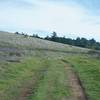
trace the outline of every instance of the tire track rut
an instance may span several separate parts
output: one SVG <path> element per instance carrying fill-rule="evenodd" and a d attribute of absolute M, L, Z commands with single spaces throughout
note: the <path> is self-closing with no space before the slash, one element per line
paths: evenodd
<path fill-rule="evenodd" d="M 73 71 L 71 67 L 66 60 L 62 60 L 65 64 L 65 70 L 67 71 L 68 75 L 67 74 L 69 87 L 70 88 L 71 96 L 70 95 L 69 100 L 88 100 L 88 99 L 85 92 L 84 88 L 77 74 Z"/>
<path fill-rule="evenodd" d="M 17 99 L 15 100 L 28 100 L 28 96 L 29 98 L 33 93 L 34 95 L 34 91 L 38 84 L 39 80 L 43 79 L 45 75 L 46 71 L 47 73 L 48 68 L 49 67 L 45 68 L 44 68 L 40 70 L 39 70 L 34 74 L 36 75 L 32 75 L 36 77 L 33 77 L 33 80 L 28 81 L 27 84 L 22 87 L 21 88 L 20 93 Z M 37 76 L 38 75 L 40 76 Z"/>

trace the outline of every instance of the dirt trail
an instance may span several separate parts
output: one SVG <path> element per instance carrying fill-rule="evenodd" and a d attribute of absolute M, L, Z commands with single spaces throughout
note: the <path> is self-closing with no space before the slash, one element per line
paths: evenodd
<path fill-rule="evenodd" d="M 27 97 L 32 94 L 33 87 L 36 83 L 36 80 L 31 80 L 33 81 L 28 82 L 26 85 L 21 88 L 21 91 L 19 97 L 18 96 L 17 100 L 27 100 Z"/>
<path fill-rule="evenodd" d="M 69 100 L 88 100 L 83 87 L 80 80 L 78 76 L 72 69 L 68 63 L 64 60 L 62 60 L 65 64 L 65 70 L 67 70 L 68 76 L 67 75 L 68 79 L 68 83 L 70 88 L 71 96 L 70 98 L 69 96 Z"/>
<path fill-rule="evenodd" d="M 66 70 L 68 74 L 67 73 L 69 87 L 70 89 L 71 96 L 68 98 L 67 99 L 68 100 L 88 100 L 83 87 L 79 78 L 75 72 L 74 72 L 70 66 L 66 61 L 62 60 L 65 64 L 65 70 Z M 33 87 L 37 86 L 36 85 L 36 79 L 30 82 L 25 86 L 22 87 L 21 90 L 19 97 L 18 96 L 17 100 L 27 100 L 27 97 L 31 94 L 32 94 Z M 63 100 L 66 100 L 66 97 L 65 99 Z M 42 76 L 44 76 L 43 74 Z"/>
<path fill-rule="evenodd" d="M 47 66 L 46 68 L 44 68 L 40 70 L 38 70 L 37 75 L 33 75 L 33 79 L 29 81 L 26 83 L 25 84 L 27 85 L 23 85 L 23 86 L 20 91 L 20 93 L 16 100 L 27 100 L 29 96 L 31 96 L 33 93 L 33 91 L 37 85 L 39 80 L 42 80 L 40 79 L 44 78 L 44 76 L 48 68 Z M 37 76 L 38 75 L 40 76 Z M 34 78 L 34 76 L 35 76 L 35 77 Z"/>

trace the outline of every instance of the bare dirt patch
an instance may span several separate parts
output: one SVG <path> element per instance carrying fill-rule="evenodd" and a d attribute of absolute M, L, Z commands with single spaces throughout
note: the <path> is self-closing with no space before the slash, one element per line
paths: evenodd
<path fill-rule="evenodd" d="M 65 71 L 66 69 L 68 74 L 67 78 L 68 76 L 68 81 L 71 94 L 71 97 L 70 95 L 69 100 L 88 100 L 83 86 L 77 74 L 73 71 L 71 67 L 68 63 L 67 61 L 63 60 L 62 60 L 65 64 Z"/>
<path fill-rule="evenodd" d="M 32 91 L 36 83 L 36 80 L 33 79 L 33 80 L 29 82 L 24 86 L 21 88 L 21 91 L 17 99 L 18 100 L 27 100 L 28 96 L 32 94 Z"/>

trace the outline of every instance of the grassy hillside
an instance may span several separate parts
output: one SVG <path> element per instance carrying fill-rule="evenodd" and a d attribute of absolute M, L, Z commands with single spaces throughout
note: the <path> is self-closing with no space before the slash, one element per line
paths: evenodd
<path fill-rule="evenodd" d="M 62 44 L 39 39 L 30 37 L 26 37 L 22 35 L 19 35 L 11 33 L 4 32 L 0 32 L 0 100 L 52 100 L 86 100 L 86 98 L 84 99 L 80 99 L 84 97 L 79 92 L 79 91 L 84 93 L 84 94 L 88 99 L 89 100 L 99 100 L 100 96 L 99 94 L 100 92 L 100 66 L 99 68 L 100 63 L 99 52 L 87 49 Z M 73 81 L 73 75 L 76 81 Z M 81 83 L 80 85 L 78 81 L 82 82 Z M 75 90 L 78 93 L 74 93 Z M 78 75 L 79 79 L 77 77 Z M 73 84 L 69 84 L 72 83 L 73 82 Z M 75 88 L 72 87 L 75 86 Z"/>
<path fill-rule="evenodd" d="M 0 32 L 0 45 L 2 45 L 2 43 L 7 43 L 6 46 L 7 44 L 18 48 L 25 48 L 26 47 L 28 49 L 37 49 L 35 48 L 42 49 L 49 49 L 53 50 L 51 49 L 56 50 L 69 51 L 73 51 L 74 48 L 74 51 L 78 51 L 76 50 L 80 51 L 84 51 L 84 53 L 86 49 L 84 49 L 77 47 L 66 45 L 59 43 L 57 43 L 49 41 L 39 39 L 30 37 L 26 37 L 22 35 L 12 34 L 10 34 L 6 32 Z"/>

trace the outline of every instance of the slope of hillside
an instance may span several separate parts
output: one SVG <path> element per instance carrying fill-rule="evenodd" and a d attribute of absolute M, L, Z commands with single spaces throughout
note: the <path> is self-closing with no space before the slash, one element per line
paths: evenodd
<path fill-rule="evenodd" d="M 0 43 L 7 43 L 12 45 L 13 46 L 17 47 L 21 46 L 22 47 L 26 47 L 28 49 L 36 49 L 34 48 L 43 49 L 52 49 L 57 50 L 72 51 L 74 48 L 74 51 L 78 51 L 76 50 L 80 51 L 84 51 L 84 53 L 86 49 L 84 49 L 77 47 L 66 45 L 58 43 L 53 42 L 40 39 L 30 37 L 26 37 L 22 35 L 12 34 L 5 32 L 0 32 Z"/>
<path fill-rule="evenodd" d="M 27 55 L 31 55 L 36 52 L 42 50 L 43 52 L 44 50 L 47 51 L 64 52 L 67 53 L 74 53 L 72 54 L 79 53 L 85 53 L 89 50 L 87 49 L 85 49 L 77 47 L 72 46 L 59 43 L 57 43 L 53 42 L 40 39 L 29 37 L 25 37 L 24 35 L 20 35 L 6 32 L 2 32 L 1 30 L 0 35 L 0 54 L 1 54 L 0 58 L 1 60 L 7 58 L 5 59 L 10 59 L 11 57 L 11 61 L 13 58 L 14 60 L 23 56 Z M 4 51 L 6 52 L 3 52 Z"/>
<path fill-rule="evenodd" d="M 72 46 L 54 42 L 39 39 L 30 37 L 26 37 L 23 35 L 19 35 L 11 33 L 5 32 L 0 32 L 0 100 L 52 100 L 99 100 L 100 96 L 99 94 L 100 92 L 100 62 L 100 55 L 98 52 L 91 50 Z"/>

